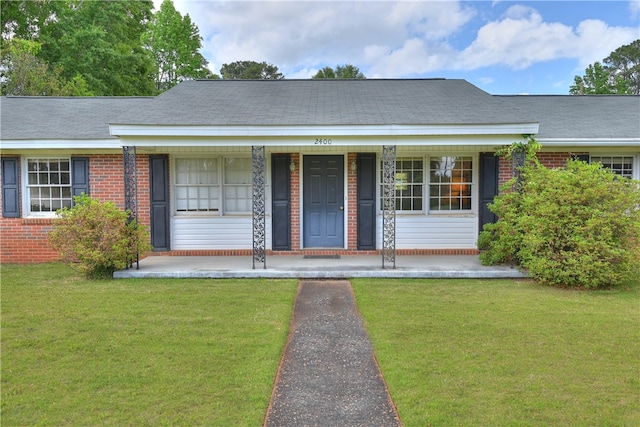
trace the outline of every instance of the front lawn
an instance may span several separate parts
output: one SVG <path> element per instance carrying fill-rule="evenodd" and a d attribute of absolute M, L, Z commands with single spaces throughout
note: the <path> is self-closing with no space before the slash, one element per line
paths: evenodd
<path fill-rule="evenodd" d="M 286 339 L 297 282 L 293 280 L 274 281 L 248 280 L 116 280 L 90 282 L 60 263 L 22 266 L 6 265 L 1 266 L 2 294 L 2 426 L 47 425 L 51 426 L 128 425 L 134 426 L 183 425 L 255 426 L 261 424 L 266 411 L 277 368 Z"/>
<path fill-rule="evenodd" d="M 525 281 L 497 280 L 362 280 L 352 280 L 358 305 L 373 343 L 378 361 L 405 426 L 550 426 L 640 426 L 640 284 L 630 289 L 603 291 L 574 291 L 541 286 Z"/>
<path fill-rule="evenodd" d="M 45 425 L 190 425 L 257 426 L 263 422 L 280 357 L 285 345 L 297 280 L 221 280 L 173 279 L 86 281 L 81 275 L 58 263 L 23 266 L 1 265 L 2 373 L 2 426 Z M 560 425 L 585 426 L 640 425 L 640 287 L 607 291 L 570 291 L 536 285 L 526 281 L 498 280 L 392 280 L 352 279 L 358 305 L 395 404 L 406 427 L 432 425 Z"/>

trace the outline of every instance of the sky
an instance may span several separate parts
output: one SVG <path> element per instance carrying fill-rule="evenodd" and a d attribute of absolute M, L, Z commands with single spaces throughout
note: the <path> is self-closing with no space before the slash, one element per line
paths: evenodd
<path fill-rule="evenodd" d="M 435 78 L 464 79 L 491 94 L 567 94 L 576 75 L 583 75 L 587 66 L 603 59 L 619 47 L 640 38 L 640 0 L 578 1 L 503 1 L 407 0 L 389 1 L 219 0 L 173 0 L 175 7 L 183 16 L 187 14 L 198 27 L 203 40 L 201 52 L 209 62 L 209 68 L 218 75 L 222 64 L 245 60 L 274 64 L 287 79 L 308 79 L 323 67 L 350 64 L 357 66 L 367 78 Z M 154 0 L 157 9 L 162 0 Z"/>

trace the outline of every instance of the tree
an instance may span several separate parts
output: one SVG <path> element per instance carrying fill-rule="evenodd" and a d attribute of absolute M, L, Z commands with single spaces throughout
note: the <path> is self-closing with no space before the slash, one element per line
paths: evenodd
<path fill-rule="evenodd" d="M 325 67 L 317 72 L 312 78 L 317 79 L 364 79 L 366 78 L 363 73 L 360 72 L 359 68 L 353 65 L 349 64 L 336 66 L 335 72 L 331 67 Z"/>
<path fill-rule="evenodd" d="M 278 67 L 264 62 L 260 63 L 253 61 L 236 61 L 236 62 L 225 64 L 221 67 L 220 72 L 223 79 L 258 79 L 262 80 L 279 79 L 284 79 L 284 75 L 278 71 Z"/>
<path fill-rule="evenodd" d="M 88 89 L 96 95 L 151 95 L 156 93 L 153 82 L 153 59 L 150 52 L 142 47 L 141 37 L 152 14 L 153 3 L 149 0 L 95 1 L 69 0 L 56 11 L 56 20 L 44 26 L 40 31 L 40 36 L 43 46 L 40 57 L 52 68 L 60 67 L 62 77 L 69 80 L 79 75 L 87 81 Z"/>
<path fill-rule="evenodd" d="M 0 29 L 2 33 L 3 42 L 14 37 L 30 40 L 36 39 L 39 35 L 40 29 L 50 23 L 55 21 L 58 10 L 64 7 L 66 2 L 62 1 L 44 0 L 36 1 L 0 1 Z"/>
<path fill-rule="evenodd" d="M 574 94 L 640 94 L 640 38 L 630 44 L 618 48 L 603 60 L 603 64 L 599 62 L 590 65 L 586 68 L 584 76 L 574 76 L 574 84 L 570 86 L 569 93 Z"/>
<path fill-rule="evenodd" d="M 603 62 L 606 64 L 612 75 L 627 82 L 630 92 L 635 95 L 640 95 L 640 38 L 631 43 L 620 47 L 610 54 Z"/>
<path fill-rule="evenodd" d="M 207 60 L 199 53 L 202 38 L 196 25 L 192 23 L 189 14 L 183 17 L 174 7 L 172 0 L 164 0 L 157 13 L 153 16 L 143 37 L 144 46 L 153 54 L 157 71 L 155 79 L 156 90 L 163 91 L 172 87 L 182 80 L 197 78 L 207 78 L 211 74 L 207 67 Z"/>
<path fill-rule="evenodd" d="M 66 82 L 61 76 L 60 67 L 50 70 L 47 64 L 38 58 L 37 55 L 41 48 L 41 44 L 36 42 L 14 38 L 6 43 L 6 52 L 3 52 L 1 69 L 2 85 L 2 95 L 27 96 L 88 96 L 93 95 L 88 91 L 85 80 L 78 75 Z"/>

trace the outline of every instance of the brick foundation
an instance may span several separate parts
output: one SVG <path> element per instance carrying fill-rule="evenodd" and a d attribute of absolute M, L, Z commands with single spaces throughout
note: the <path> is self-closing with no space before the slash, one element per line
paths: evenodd
<path fill-rule="evenodd" d="M 376 255 L 381 256 L 381 250 L 369 251 L 361 251 L 354 249 L 307 249 L 303 250 L 279 251 L 266 250 L 267 256 L 328 255 L 342 255 L 346 256 L 361 255 Z M 149 256 L 251 256 L 253 251 L 249 250 L 180 250 L 164 252 L 154 252 L 147 255 Z M 408 256 L 412 255 L 423 256 L 448 255 L 475 255 L 479 254 L 479 250 L 475 249 L 408 249 L 404 250 L 400 249 L 395 252 L 400 256 Z"/>

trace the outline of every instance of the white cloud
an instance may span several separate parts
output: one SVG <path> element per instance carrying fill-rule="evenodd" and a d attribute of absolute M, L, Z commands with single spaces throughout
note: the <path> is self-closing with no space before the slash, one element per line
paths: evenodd
<path fill-rule="evenodd" d="M 618 47 L 639 37 L 637 28 L 612 26 L 599 19 L 582 20 L 576 27 L 560 22 L 547 22 L 535 8 L 514 4 L 500 18 L 487 18 L 503 1 L 483 2 L 433 1 L 235 1 L 173 0 L 176 8 L 183 14 L 188 13 L 199 28 L 203 41 L 202 53 L 209 60 L 212 71 L 218 74 L 222 64 L 240 60 L 264 61 L 276 65 L 287 78 L 309 78 L 322 67 L 348 63 L 358 66 L 368 77 L 446 76 L 446 70 L 468 71 L 495 66 L 505 66 L 513 70 L 523 70 L 534 64 L 569 58 L 576 61 L 579 73 L 589 64 L 601 60 Z M 631 0 L 628 5 L 636 14 L 640 9 L 640 0 Z M 158 7 L 162 0 L 153 0 Z"/>
<path fill-rule="evenodd" d="M 564 56 L 570 53 L 565 47 L 574 44 L 576 38 L 570 27 L 560 23 L 547 23 L 543 21 L 541 15 L 534 9 L 521 6 L 514 6 L 508 9 L 506 16 L 503 20 L 488 23 L 479 30 L 476 39 L 473 43 L 461 52 L 457 68 L 464 69 L 473 69 L 497 64 L 506 65 L 515 69 L 524 69 L 534 63 L 553 59 Z"/>
<path fill-rule="evenodd" d="M 475 69 L 495 65 L 505 65 L 516 70 L 524 69 L 536 63 L 565 58 L 577 59 L 581 68 L 596 61 L 600 61 L 616 48 L 637 38 L 637 29 L 626 27 L 612 27 L 600 20 L 592 19 L 582 21 L 576 28 L 557 22 L 545 22 L 537 10 L 528 7 L 516 5 L 509 8 L 503 19 L 486 24 L 478 32 L 476 40 L 460 53 L 456 69 Z"/>
<path fill-rule="evenodd" d="M 438 43 L 460 30 L 470 20 L 474 13 L 472 9 L 463 7 L 456 1 L 342 2 L 243 1 L 213 2 L 186 0 L 174 0 L 177 9 L 183 13 L 189 13 L 198 26 L 203 40 L 203 53 L 211 62 L 210 68 L 218 72 L 222 64 L 239 60 L 265 61 L 276 65 L 290 78 L 289 70 L 298 75 L 303 69 L 316 70 L 323 66 L 350 63 L 360 67 L 363 71 L 381 62 L 404 56 L 410 48 L 417 48 L 411 40 L 418 40 L 422 43 Z M 421 62 L 431 62 L 423 51 Z M 395 69 L 400 72 L 400 63 Z"/>

